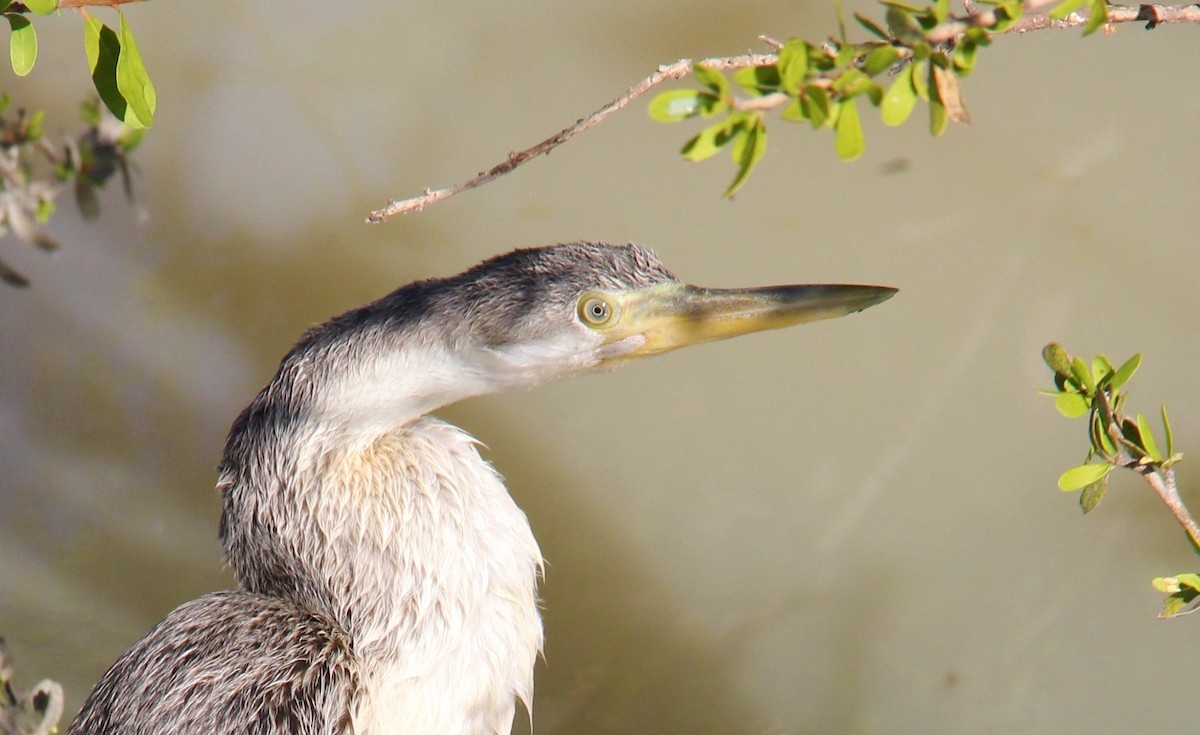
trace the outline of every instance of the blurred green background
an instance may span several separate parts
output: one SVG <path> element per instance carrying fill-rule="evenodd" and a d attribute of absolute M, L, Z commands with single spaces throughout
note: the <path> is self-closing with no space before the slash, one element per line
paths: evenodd
<path fill-rule="evenodd" d="M 25 686 L 46 675 L 65 684 L 72 713 L 109 664 L 177 603 L 232 584 L 216 536 L 220 500 L 211 487 L 226 429 L 304 327 L 417 278 L 450 274 L 509 248 L 578 239 L 634 240 L 653 246 L 682 279 L 710 287 L 839 280 L 899 286 L 900 296 L 859 316 L 687 350 L 607 375 L 470 401 L 438 412 L 478 436 L 531 520 L 549 563 L 543 591 L 548 642 L 537 676 L 538 733 L 1124 733 L 1174 730 L 1200 687 L 1199 620 L 1159 621 L 1151 577 L 1198 568 L 1181 531 L 1137 477 L 1117 475 L 1102 509 L 1085 520 L 1054 480 L 1084 457 L 1085 424 L 1064 421 L 1035 389 L 1051 383 L 1038 351 L 1052 338 L 1078 353 L 1147 354 L 1130 405 L 1150 415 L 1174 392 L 1190 396 L 1200 356 L 1196 189 L 1200 28 L 1124 26 L 1112 37 L 1053 30 L 996 41 L 963 86 L 975 123 L 930 140 L 922 116 L 887 130 L 863 107 L 868 153 L 851 165 L 836 160 L 831 135 L 771 120 L 768 153 L 734 203 L 718 198 L 734 171 L 724 155 L 699 166 L 679 160 L 676 150 L 697 128 L 650 122 L 643 101 L 566 146 L 489 185 L 382 226 L 363 225 L 365 214 L 388 200 L 461 180 L 591 112 L 666 61 L 758 49 L 757 35 L 822 37 L 837 27 L 832 2 L 323 3 L 156 2 L 124 6 L 159 94 L 155 125 L 135 160 L 143 224 L 112 187 L 99 223 L 83 224 L 65 199 L 49 231 L 64 244 L 52 258 L 8 238 L 1 256 L 34 280 L 30 290 L 0 289 L 0 633 L 9 639 Z M 78 16 L 38 19 L 42 55 L 29 79 L 4 81 L 20 104 L 48 109 L 48 129 L 71 127 L 88 86 Z M 1193 458 L 1200 449 L 1200 402 L 1170 401 L 1177 445 Z M 1183 496 L 1200 507 L 1191 461 L 1178 468 Z"/>

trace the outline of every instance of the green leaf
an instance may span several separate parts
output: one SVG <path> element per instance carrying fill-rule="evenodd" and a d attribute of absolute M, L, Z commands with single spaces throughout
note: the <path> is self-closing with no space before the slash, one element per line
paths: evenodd
<path fill-rule="evenodd" d="M 28 18 L 23 15 L 15 13 L 5 13 L 4 17 L 8 20 L 11 29 L 10 42 L 10 58 L 12 67 L 16 76 L 26 76 L 32 69 L 35 63 L 37 54 L 37 39 L 35 30 Z"/>
<path fill-rule="evenodd" d="M 1107 4 L 1106 0 L 1090 0 L 1089 5 L 1090 14 L 1083 30 L 1083 35 L 1086 37 L 1102 27 L 1107 23 Z"/>
<path fill-rule="evenodd" d="M 861 13 L 857 12 L 853 15 L 859 23 L 868 31 L 882 40 L 886 41 L 890 41 L 891 37 L 888 33 L 872 20 Z"/>
<path fill-rule="evenodd" d="M 1094 382 L 1097 386 L 1101 385 L 1107 378 L 1113 374 L 1114 369 L 1105 355 L 1097 355 L 1093 358 L 1092 365 L 1092 375 Z"/>
<path fill-rule="evenodd" d="M 1088 485 L 1083 488 L 1079 499 L 1079 503 L 1082 511 L 1085 515 L 1096 509 L 1100 504 L 1107 489 L 1108 483 L 1107 475 L 1098 482 Z"/>
<path fill-rule="evenodd" d="M 1164 457 L 1158 448 L 1151 429 L 1145 416 L 1139 413 L 1137 416 L 1137 422 L 1138 430 L 1142 440 L 1142 445 L 1150 458 L 1158 462 L 1163 461 Z"/>
<path fill-rule="evenodd" d="M 867 74 L 871 76 L 875 76 L 889 69 L 899 61 L 899 53 L 896 48 L 890 45 L 883 45 L 874 49 L 868 54 L 864 65 L 864 69 Z"/>
<path fill-rule="evenodd" d="M 755 116 L 752 122 L 743 125 L 744 133 L 736 138 L 731 152 L 733 159 L 739 166 L 738 172 L 724 194 L 727 198 L 733 196 L 745 182 L 754 166 L 764 156 L 766 145 L 766 129 L 761 117 Z"/>
<path fill-rule="evenodd" d="M 829 121 L 831 109 L 828 92 L 822 87 L 817 85 L 810 85 L 805 88 L 801 101 L 806 116 L 815 130 L 822 127 Z"/>
<path fill-rule="evenodd" d="M 867 93 L 873 85 L 869 76 L 857 69 L 848 69 L 833 82 L 832 89 L 842 97 L 848 99 Z"/>
<path fill-rule="evenodd" d="M 1117 369 L 1108 385 L 1114 390 L 1118 389 L 1126 383 L 1130 379 L 1140 366 L 1142 358 L 1141 352 L 1130 358 Z"/>
<path fill-rule="evenodd" d="M 926 64 L 914 61 L 912 68 L 912 85 L 919 98 L 929 101 L 929 89 L 926 83 L 926 75 L 924 71 Z"/>
<path fill-rule="evenodd" d="M 896 39 L 909 44 L 925 41 L 924 31 L 913 16 L 913 9 L 890 3 L 886 3 L 888 7 L 886 14 L 886 22 L 891 35 Z"/>
<path fill-rule="evenodd" d="M 936 0 L 933 10 L 934 19 L 939 23 L 945 23 L 949 17 L 950 5 L 949 0 Z"/>
<path fill-rule="evenodd" d="M 780 81 L 780 88 L 789 95 L 797 96 L 807 75 L 809 47 L 807 43 L 799 39 L 790 39 L 779 52 L 778 70 Z"/>
<path fill-rule="evenodd" d="M 40 15 L 47 15 L 53 13 L 57 8 L 58 0 L 23 0 L 24 4 L 34 13 Z"/>
<path fill-rule="evenodd" d="M 1174 458 L 1174 450 L 1172 430 L 1169 422 L 1165 405 L 1161 406 L 1161 414 L 1164 427 L 1167 450 L 1166 454 L 1168 458 Z"/>
<path fill-rule="evenodd" d="M 117 85 L 117 66 L 121 48 L 119 40 L 115 32 L 98 19 L 85 12 L 85 50 L 94 86 L 101 100 L 114 116 L 121 120 L 125 119 L 128 106 Z"/>
<path fill-rule="evenodd" d="M 1055 404 L 1056 409 L 1064 416 L 1068 418 L 1075 418 L 1087 414 L 1091 408 L 1091 403 L 1086 396 L 1074 391 L 1060 393 L 1057 398 Z"/>
<path fill-rule="evenodd" d="M 1092 463 L 1078 466 L 1068 470 L 1062 474 L 1058 480 L 1058 487 L 1065 492 L 1073 491 L 1099 482 L 1107 477 L 1115 465 L 1107 463 Z"/>
<path fill-rule="evenodd" d="M 865 149 L 865 142 L 857 110 L 857 103 L 853 100 L 847 100 L 841 104 L 841 110 L 838 116 L 835 128 L 835 150 L 839 158 L 847 161 L 856 159 L 861 156 Z"/>
<path fill-rule="evenodd" d="M 1049 13 L 1051 19 L 1060 21 L 1084 6 L 1089 0 L 1066 0 L 1066 1 L 1054 7 Z"/>
<path fill-rule="evenodd" d="M 1117 448 L 1112 438 L 1108 433 L 1105 421 L 1098 413 L 1092 415 L 1090 431 L 1093 449 L 1105 459 L 1110 459 L 1116 457 L 1117 453 Z"/>
<path fill-rule="evenodd" d="M 973 69 L 976 57 L 977 47 L 977 43 L 969 37 L 964 37 L 963 39 L 955 49 L 953 55 L 953 62 L 956 70 L 959 75 L 965 77 L 969 75 Z"/>
<path fill-rule="evenodd" d="M 649 116 L 656 121 L 667 123 L 678 122 L 701 114 L 703 107 L 702 98 L 716 99 L 713 95 L 696 90 L 673 90 L 664 92 L 656 96 L 649 104 L 647 110 Z"/>
<path fill-rule="evenodd" d="M 990 30 L 995 33 L 1002 33 L 1014 26 L 1021 17 L 1023 13 L 1023 8 L 1021 0 L 1017 0 L 1014 2 L 1004 2 L 998 3 L 994 13 L 996 20 Z"/>
<path fill-rule="evenodd" d="M 945 104 L 941 97 L 936 80 L 938 69 L 934 64 L 930 62 L 928 82 L 930 114 L 930 134 L 935 137 L 943 134 L 947 126 L 949 118 Z"/>
<path fill-rule="evenodd" d="M 1075 357 L 1071 363 L 1071 374 L 1076 383 L 1082 387 L 1089 395 L 1095 391 L 1095 384 L 1092 379 L 1090 371 L 1080 357 Z"/>
<path fill-rule="evenodd" d="M 809 120 L 808 119 L 800 99 L 793 99 L 784 109 L 780 114 L 781 119 L 787 121 L 800 122 Z"/>
<path fill-rule="evenodd" d="M 778 67 L 774 65 L 751 67 L 740 69 L 733 73 L 733 80 L 748 93 L 757 96 L 768 94 L 779 90 L 781 83 Z"/>
<path fill-rule="evenodd" d="M 733 125 L 736 118 L 731 117 L 702 130 L 685 144 L 681 150 L 681 155 L 688 160 L 695 162 L 704 160 L 712 156 L 722 147 L 729 143 L 734 134 Z"/>
<path fill-rule="evenodd" d="M 130 28 L 123 13 L 119 12 L 120 22 L 119 38 L 121 50 L 117 59 L 116 72 L 117 89 L 128 104 L 124 121 L 131 126 L 140 128 L 151 126 L 156 105 L 156 94 L 140 56 Z"/>
<path fill-rule="evenodd" d="M 693 74 L 698 82 L 707 87 L 721 99 L 727 99 L 729 95 L 729 88 L 727 79 L 721 72 L 708 67 L 701 63 L 696 63 L 693 67 Z"/>
<path fill-rule="evenodd" d="M 1175 576 L 1174 578 L 1181 589 L 1188 588 L 1200 592 L 1200 574 L 1194 573 L 1183 573 Z"/>
<path fill-rule="evenodd" d="M 913 65 L 909 65 L 898 74 L 884 96 L 881 105 L 881 117 L 884 124 L 891 126 L 897 126 L 905 122 L 914 109 L 916 101 L 916 92 L 912 84 Z"/>

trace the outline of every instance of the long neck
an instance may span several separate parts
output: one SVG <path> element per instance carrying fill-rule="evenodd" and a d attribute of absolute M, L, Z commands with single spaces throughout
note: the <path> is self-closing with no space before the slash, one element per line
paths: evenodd
<path fill-rule="evenodd" d="M 461 693 L 464 700 L 431 715 L 429 731 L 477 731 L 449 720 L 462 712 L 488 713 L 480 732 L 507 731 L 514 697 L 528 703 L 532 695 L 532 667 L 543 638 L 536 602 L 536 581 L 541 569 L 541 555 L 526 518 L 509 497 L 498 474 L 480 456 L 472 439 L 456 428 L 420 414 L 423 404 L 395 397 L 405 372 L 388 369 L 383 373 L 392 386 L 387 411 L 370 412 L 382 381 L 367 381 L 375 388 L 341 392 L 341 401 L 317 400 L 286 364 L 234 425 L 226 449 L 219 482 L 224 504 L 221 531 L 231 565 L 246 590 L 285 598 L 329 617 L 349 634 L 358 657 L 371 663 L 363 675 L 380 680 L 370 685 L 382 714 L 362 715 L 376 721 L 411 720 L 429 697 L 423 689 Z M 455 683 L 464 671 L 479 671 L 472 693 Z M 367 413 L 367 420 L 347 423 L 350 417 Z M 429 388 L 427 376 L 412 379 Z"/>

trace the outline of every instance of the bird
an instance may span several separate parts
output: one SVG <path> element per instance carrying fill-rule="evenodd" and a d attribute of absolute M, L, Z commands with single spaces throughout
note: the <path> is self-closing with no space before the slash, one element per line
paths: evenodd
<path fill-rule="evenodd" d="M 650 249 L 634 244 L 572 242 L 510 251 L 449 277 L 417 281 L 308 330 L 283 358 L 275 375 L 233 422 L 217 472 L 222 508 L 219 535 L 240 588 L 207 594 L 172 611 L 106 671 L 68 729 L 69 735 L 128 734 L 368 735 L 378 733 L 492 735 L 510 733 L 519 703 L 532 721 L 533 669 L 544 642 L 537 589 L 543 570 L 543 557 L 526 516 L 509 495 L 498 472 L 480 455 L 475 438 L 429 412 L 466 398 L 604 370 L 680 347 L 857 312 L 894 296 L 896 288 L 858 285 L 801 285 L 709 290 L 679 281 Z"/>

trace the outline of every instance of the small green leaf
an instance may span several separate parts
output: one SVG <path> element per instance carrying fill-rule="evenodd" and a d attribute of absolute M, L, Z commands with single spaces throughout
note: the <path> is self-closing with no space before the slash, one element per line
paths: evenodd
<path fill-rule="evenodd" d="M 1052 9 L 1049 13 L 1051 19 L 1060 21 L 1084 6 L 1089 0 L 1067 0 Z"/>
<path fill-rule="evenodd" d="M 1042 355 L 1045 362 L 1056 374 L 1066 377 L 1071 377 L 1071 361 L 1069 356 L 1063 347 L 1059 343 L 1053 342 L 1047 344 L 1042 351 Z"/>
<path fill-rule="evenodd" d="M 693 74 L 698 82 L 707 87 L 715 94 L 722 99 L 728 98 L 729 94 L 728 82 L 724 75 L 719 71 L 715 70 L 700 63 L 696 63 L 693 68 Z"/>
<path fill-rule="evenodd" d="M 121 50 L 120 43 L 115 32 L 98 19 L 85 12 L 85 50 L 94 86 L 100 99 L 115 117 L 124 121 L 128 107 L 125 99 L 119 91 L 116 78 L 118 60 Z"/>
<path fill-rule="evenodd" d="M 47 15 L 53 13 L 57 8 L 58 0 L 23 0 L 24 4 L 34 13 L 40 15 Z"/>
<path fill-rule="evenodd" d="M 1108 486 L 1108 478 L 1106 476 L 1098 482 L 1088 485 L 1082 489 L 1079 500 L 1080 507 L 1084 515 L 1088 514 L 1097 508 L 1101 502 Z"/>
<path fill-rule="evenodd" d="M 1002 2 L 998 3 L 994 11 L 995 21 L 989 30 L 995 33 L 1002 33 L 1013 27 L 1019 20 L 1023 13 L 1023 6 L 1021 0 L 1015 0 L 1015 2 Z"/>
<path fill-rule="evenodd" d="M 1169 422 L 1165 406 L 1164 404 L 1161 408 L 1162 421 L 1164 426 L 1166 446 L 1167 446 L 1167 458 L 1174 458 L 1174 450 L 1172 430 Z"/>
<path fill-rule="evenodd" d="M 1095 384 L 1092 379 L 1091 372 L 1080 357 L 1075 357 L 1071 363 L 1071 374 L 1077 384 L 1084 388 L 1089 395 L 1095 391 Z"/>
<path fill-rule="evenodd" d="M 876 36 L 880 39 L 886 41 L 890 41 L 891 37 L 888 33 L 872 20 L 861 13 L 857 12 L 853 15 L 859 23 L 869 32 Z"/>
<path fill-rule="evenodd" d="M 1093 358 L 1092 365 L 1092 375 L 1095 385 L 1099 385 L 1113 374 L 1114 369 L 1108 359 L 1103 355 L 1097 355 Z"/>
<path fill-rule="evenodd" d="M 37 55 L 37 39 L 35 30 L 28 18 L 23 15 L 15 13 L 5 13 L 4 17 L 8 20 L 11 29 L 10 42 L 10 58 L 12 67 L 16 76 L 26 76 L 32 69 L 35 63 Z"/>
<path fill-rule="evenodd" d="M 729 143 L 734 134 L 733 125 L 735 118 L 731 117 L 702 130 L 685 144 L 681 150 L 681 155 L 688 160 L 695 162 L 704 160 L 715 154 L 720 148 Z"/>
<path fill-rule="evenodd" d="M 1087 414 L 1091 408 L 1091 403 L 1086 396 L 1074 391 L 1069 392 L 1063 392 L 1058 395 L 1055 404 L 1056 409 L 1064 416 L 1068 418 L 1075 418 Z"/>
<path fill-rule="evenodd" d="M 753 121 L 741 126 L 744 130 L 743 134 L 736 137 L 731 151 L 733 159 L 739 166 L 738 172 L 724 194 L 727 198 L 733 196 L 745 182 L 754 166 L 764 156 L 766 145 L 766 131 L 762 118 L 756 116 Z"/>
<path fill-rule="evenodd" d="M 912 85 L 919 98 L 929 101 L 929 95 L 928 86 L 926 83 L 925 63 L 919 63 L 915 60 L 912 66 Z M 914 53 L 914 59 L 916 59 L 916 53 Z"/>
<path fill-rule="evenodd" d="M 867 93 L 873 84 L 869 76 L 857 69 L 848 69 L 832 83 L 832 90 L 847 99 Z"/>
<path fill-rule="evenodd" d="M 119 38 L 121 50 L 117 59 L 116 72 L 117 89 L 128 104 L 124 121 L 134 127 L 151 127 L 156 104 L 156 95 L 154 87 L 147 73 L 135 43 L 132 32 L 123 13 L 119 12 L 120 22 Z"/>
<path fill-rule="evenodd" d="M 1102 27 L 1107 23 L 1107 4 L 1106 0 L 1090 0 L 1089 5 L 1090 14 L 1083 30 L 1083 35 L 1086 37 Z"/>
<path fill-rule="evenodd" d="M 885 125 L 897 126 L 905 122 L 914 109 L 916 101 L 916 92 L 912 84 L 913 65 L 909 65 L 898 74 L 884 96 L 881 105 L 881 118 Z"/>
<path fill-rule="evenodd" d="M 797 96 L 808 72 L 808 61 L 809 47 L 807 43 L 799 39 L 790 39 L 779 52 L 778 68 L 780 81 L 780 88 L 789 95 Z"/>
<path fill-rule="evenodd" d="M 750 67 L 737 70 L 733 74 L 733 81 L 748 93 L 756 96 L 760 96 L 780 90 L 781 81 L 778 68 L 774 65 L 769 66 Z"/>
<path fill-rule="evenodd" d="M 1058 487 L 1065 492 L 1073 491 L 1099 482 L 1107 477 L 1115 465 L 1107 463 L 1092 463 L 1078 466 L 1068 470 L 1062 474 L 1058 480 Z"/>
<path fill-rule="evenodd" d="M 1180 589 L 1187 588 L 1200 592 L 1200 574 L 1194 573 L 1183 573 L 1175 576 L 1175 579 Z"/>
<path fill-rule="evenodd" d="M 828 93 L 823 87 L 816 85 L 810 85 L 805 88 L 801 101 L 806 116 L 815 130 L 826 124 L 830 117 L 830 102 Z"/>
<path fill-rule="evenodd" d="M 949 16 L 950 4 L 949 0 L 936 0 L 935 5 L 933 6 L 933 15 L 938 24 L 945 23 Z"/>
<path fill-rule="evenodd" d="M 699 115 L 701 111 L 701 96 L 715 99 L 712 95 L 695 90 L 670 90 L 657 95 L 649 104 L 647 110 L 649 116 L 656 121 L 667 123 L 678 122 Z"/>
<path fill-rule="evenodd" d="M 936 80 L 939 69 L 934 63 L 930 63 L 928 78 L 928 98 L 930 109 L 930 121 L 929 126 L 930 134 L 935 137 L 942 135 L 946 129 L 949 119 L 946 106 L 940 94 Z"/>
<path fill-rule="evenodd" d="M 889 69 L 899 61 L 899 53 L 896 48 L 890 45 L 883 45 L 874 49 L 868 54 L 864 65 L 864 69 L 868 75 L 875 76 Z"/>
<path fill-rule="evenodd" d="M 1142 356 L 1139 352 L 1130 358 L 1117 369 L 1109 383 L 1110 387 L 1114 390 L 1118 389 L 1128 381 L 1138 369 L 1141 363 Z"/>
<path fill-rule="evenodd" d="M 1163 461 L 1164 457 L 1158 448 L 1151 429 L 1145 416 L 1139 413 L 1137 416 L 1137 424 L 1142 443 L 1147 455 L 1152 459 L 1158 462 Z"/>
<path fill-rule="evenodd" d="M 886 13 L 886 23 L 891 34 L 896 39 L 909 44 L 925 40 L 924 31 L 914 17 L 911 10 L 889 3 Z"/>
<path fill-rule="evenodd" d="M 856 159 L 861 156 L 865 149 L 865 142 L 857 110 L 857 103 L 853 100 L 848 100 L 842 103 L 835 129 L 835 150 L 839 158 L 847 161 Z"/>
<path fill-rule="evenodd" d="M 1117 453 L 1117 448 L 1111 436 L 1108 434 L 1104 419 L 1097 413 L 1092 415 L 1091 424 L 1091 437 L 1094 450 L 1107 460 L 1116 457 Z"/>
<path fill-rule="evenodd" d="M 978 46 L 975 41 L 968 37 L 964 37 L 957 47 L 953 51 L 953 63 L 957 74 L 964 77 L 969 76 L 974 66 Z"/>
<path fill-rule="evenodd" d="M 43 199 L 38 202 L 36 209 L 35 215 L 39 223 L 46 224 L 56 209 L 53 199 Z"/>
<path fill-rule="evenodd" d="M 780 118 L 785 121 L 802 122 L 808 119 L 800 99 L 794 99 L 788 104 L 780 114 Z"/>

